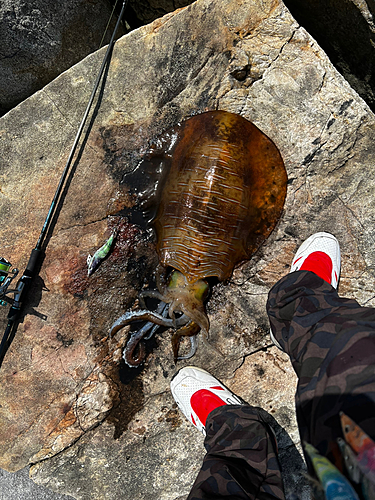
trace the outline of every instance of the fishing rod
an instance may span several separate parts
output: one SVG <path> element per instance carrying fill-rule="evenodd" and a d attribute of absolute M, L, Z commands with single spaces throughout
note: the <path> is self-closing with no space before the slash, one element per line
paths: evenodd
<path fill-rule="evenodd" d="M 15 288 L 11 290 L 9 287 L 13 280 L 18 274 L 18 269 L 11 270 L 11 263 L 5 259 L 0 257 L 0 305 L 10 304 L 11 306 L 7 316 L 7 324 L 0 345 L 0 366 L 9 346 L 10 340 L 17 327 L 17 323 L 27 292 L 34 277 L 41 257 L 46 236 L 57 207 L 63 187 L 70 169 L 76 149 L 93 102 L 103 74 L 114 45 L 115 36 L 126 8 L 128 0 L 124 0 L 111 39 L 109 43 L 89 100 L 78 130 L 64 169 L 37 242 L 31 253 L 29 260 L 25 269 Z"/>

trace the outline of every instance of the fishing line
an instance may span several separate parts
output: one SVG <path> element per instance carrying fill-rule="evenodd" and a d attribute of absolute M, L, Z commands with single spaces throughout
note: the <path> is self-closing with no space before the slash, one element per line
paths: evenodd
<path fill-rule="evenodd" d="M 115 4 L 113 8 L 109 19 L 105 29 L 101 40 L 99 46 L 98 51 L 102 46 L 103 42 L 108 30 L 114 13 L 118 3 L 118 0 L 116 0 Z"/>
<path fill-rule="evenodd" d="M 103 73 L 114 44 L 114 39 L 122 17 L 127 4 L 128 0 L 124 0 L 121 11 L 116 24 L 104 58 L 93 88 L 88 104 L 79 127 L 64 170 L 50 207 L 36 246 L 36 249 L 40 249 L 42 245 L 58 201 L 60 194 L 68 173 L 80 138 L 90 110 Z"/>
<path fill-rule="evenodd" d="M 128 0 L 124 0 L 123 4 L 98 74 L 88 103 L 76 135 L 71 150 L 54 196 L 35 247 L 32 251 L 26 268 L 15 289 L 11 290 L 9 288 L 10 283 L 18 273 L 17 269 L 10 270 L 11 264 L 4 259 L 0 258 L 0 301 L 12 304 L 7 316 L 7 325 L 0 346 L 0 366 L 10 343 L 10 341 L 17 328 L 17 323 L 25 296 L 30 287 L 31 282 L 34 277 L 42 252 L 43 244 L 52 220 L 54 216 L 62 190 L 68 174 L 83 130 L 107 63 L 114 45 L 115 36 L 127 5 Z M 14 298 L 6 296 L 13 293 Z"/>

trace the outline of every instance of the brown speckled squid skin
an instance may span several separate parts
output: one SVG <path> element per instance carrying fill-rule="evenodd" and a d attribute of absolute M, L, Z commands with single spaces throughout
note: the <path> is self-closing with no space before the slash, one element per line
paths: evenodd
<path fill-rule="evenodd" d="M 209 286 L 206 278 L 215 277 L 220 281 L 228 279 L 237 263 L 250 258 L 274 228 L 281 214 L 286 194 L 287 177 L 282 158 L 273 142 L 254 125 L 239 115 L 223 111 L 211 111 L 192 117 L 162 134 L 159 139 L 163 147 L 154 149 L 144 161 L 142 173 L 153 170 L 162 172 L 161 187 L 156 190 L 157 210 L 153 223 L 156 232 L 157 250 L 161 267 L 165 269 L 172 267 L 173 271 L 158 282 L 157 294 L 162 303 L 168 304 L 168 314 L 172 320 L 176 312 L 183 313 L 184 324 L 172 334 L 172 346 L 175 360 L 191 357 L 195 351 L 192 343 L 192 353 L 184 357 L 178 357 L 181 336 L 194 337 L 201 329 L 204 337 L 208 335 L 209 323 L 204 304 L 208 294 Z M 138 333 L 132 336 L 124 350 L 124 360 L 130 366 L 137 366 L 144 360 L 143 338 L 146 334 L 142 328 Z M 152 326 L 152 314 L 145 310 L 137 312 L 129 312 L 117 320 L 112 327 L 112 333 L 135 319 L 137 314 L 146 314 Z M 160 324 L 168 325 L 167 321 L 159 317 Z"/>
<path fill-rule="evenodd" d="M 229 278 L 236 264 L 250 257 L 273 230 L 281 214 L 286 194 L 287 177 L 283 161 L 274 143 L 253 124 L 239 115 L 223 111 L 211 111 L 192 117 L 185 122 L 173 152 L 170 169 L 161 194 L 159 207 L 154 223 L 157 236 L 157 250 L 161 265 L 170 266 L 182 272 L 190 283 L 209 277 L 216 277 L 221 281 Z"/>

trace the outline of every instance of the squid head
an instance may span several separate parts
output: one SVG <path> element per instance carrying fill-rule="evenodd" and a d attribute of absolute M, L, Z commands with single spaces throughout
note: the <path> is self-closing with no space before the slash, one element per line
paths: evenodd
<path fill-rule="evenodd" d="M 182 336 L 195 336 L 201 329 L 203 334 L 207 337 L 209 328 L 209 321 L 205 309 L 204 303 L 208 296 L 210 290 L 209 285 L 206 280 L 200 279 L 191 283 L 179 270 L 173 270 L 168 279 L 167 284 L 162 295 L 162 301 L 169 304 L 169 316 L 173 319 L 176 312 L 179 312 L 186 316 L 190 321 L 175 332 L 172 337 L 172 346 L 175 360 L 177 359 L 180 341 Z"/>

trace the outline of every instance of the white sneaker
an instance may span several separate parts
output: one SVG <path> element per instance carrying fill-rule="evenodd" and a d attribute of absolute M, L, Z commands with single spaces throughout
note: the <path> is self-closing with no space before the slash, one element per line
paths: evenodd
<path fill-rule="evenodd" d="M 337 240 L 331 233 L 319 232 L 314 234 L 304 241 L 297 251 L 291 265 L 290 273 L 300 270 L 305 270 L 313 272 L 337 289 L 341 267 L 341 257 L 339 244 Z M 275 338 L 270 328 L 270 336 L 273 343 L 281 350 L 283 350 Z"/>
<path fill-rule="evenodd" d="M 206 371 L 192 366 L 187 366 L 178 371 L 171 381 L 171 392 L 179 408 L 190 422 L 205 435 L 205 425 L 209 413 L 219 406 L 245 404 L 244 402 L 230 391 L 218 380 Z"/>
<path fill-rule="evenodd" d="M 292 263 L 290 272 L 301 270 L 308 270 L 313 272 L 329 283 L 335 288 L 337 288 L 340 274 L 341 262 L 340 248 L 337 240 L 331 233 L 320 232 L 314 234 L 304 241 L 297 251 Z"/>

